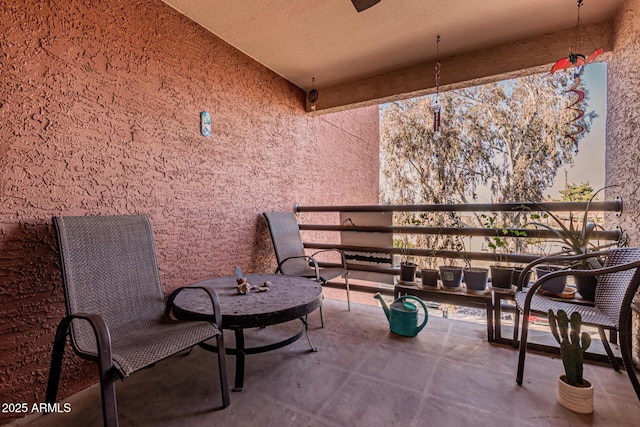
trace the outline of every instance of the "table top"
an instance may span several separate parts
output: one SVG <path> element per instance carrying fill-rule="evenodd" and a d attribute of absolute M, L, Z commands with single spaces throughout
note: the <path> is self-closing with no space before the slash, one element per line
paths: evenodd
<path fill-rule="evenodd" d="M 310 279 L 293 276 L 277 275 L 265 275 L 247 274 L 245 277 L 250 285 L 262 287 L 265 281 L 272 282 L 267 291 L 261 292 L 255 289 L 244 295 L 238 293 L 237 288 L 236 277 L 232 276 L 210 279 L 196 283 L 190 286 L 211 286 L 216 292 L 220 301 L 223 329 L 240 329 L 266 326 L 298 319 L 310 313 L 320 306 L 322 289 L 320 284 Z M 207 294 L 202 290 L 191 291 L 186 290 L 179 293 L 174 302 L 175 306 L 173 311 L 177 318 L 188 320 L 205 320 L 204 316 L 212 314 L 211 303 Z"/>

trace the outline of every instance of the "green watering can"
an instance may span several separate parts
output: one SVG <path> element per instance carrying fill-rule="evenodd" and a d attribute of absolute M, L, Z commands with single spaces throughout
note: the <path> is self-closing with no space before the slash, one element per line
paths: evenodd
<path fill-rule="evenodd" d="M 413 296 L 403 296 L 395 300 L 389 307 L 383 299 L 380 293 L 376 293 L 373 297 L 379 300 L 390 324 L 390 328 L 393 333 L 403 336 L 410 337 L 416 336 L 424 327 L 427 323 L 428 319 L 427 308 L 422 300 Z M 418 326 L 418 310 L 416 304 L 407 300 L 415 300 L 424 308 L 424 321 Z"/>

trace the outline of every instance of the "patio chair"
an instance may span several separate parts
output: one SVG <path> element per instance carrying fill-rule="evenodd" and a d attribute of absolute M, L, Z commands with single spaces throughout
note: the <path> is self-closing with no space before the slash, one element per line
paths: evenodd
<path fill-rule="evenodd" d="M 517 308 L 514 326 L 514 343 L 517 338 L 520 314 L 522 311 L 522 329 L 520 339 L 519 357 L 516 382 L 522 385 L 528 335 L 528 325 L 530 313 L 539 314 L 546 316 L 549 309 L 554 311 L 563 310 L 569 314 L 576 311 L 581 314 L 583 325 L 593 326 L 598 329 L 601 340 L 611 364 L 616 371 L 620 370 L 619 364 L 612 351 L 605 333 L 605 329 L 619 334 L 621 356 L 630 380 L 639 399 L 640 399 L 640 386 L 632 360 L 632 313 L 631 304 L 640 284 L 640 247 L 620 248 L 581 255 L 564 257 L 560 256 L 541 258 L 527 265 L 520 275 L 517 292 L 515 298 Z M 594 306 L 586 305 L 552 299 L 539 294 L 538 289 L 547 281 L 558 276 L 598 276 Z M 579 260 L 600 256 L 607 257 L 603 268 L 588 270 L 567 269 L 550 273 L 537 280 L 527 291 L 521 291 L 526 272 L 536 265 L 549 262 L 568 264 Z"/>
<path fill-rule="evenodd" d="M 344 277 L 347 296 L 348 310 L 350 310 L 350 297 L 348 277 L 349 273 L 346 264 L 346 260 L 343 252 L 336 249 L 320 250 L 308 256 L 305 251 L 296 217 L 293 213 L 283 212 L 264 212 L 268 224 L 277 260 L 276 274 L 280 274 L 312 278 L 323 284 L 337 277 Z M 331 251 L 340 253 L 342 268 L 320 268 L 317 261 L 314 257 L 318 254 Z M 321 305 L 320 310 L 322 327 L 324 325 L 324 320 Z"/>
<path fill-rule="evenodd" d="M 221 314 L 218 298 L 214 290 L 201 286 L 197 292 L 207 292 L 215 309 L 210 321 L 182 322 L 171 320 L 168 315 L 173 299 L 177 293 L 186 289 L 192 292 L 193 287 L 176 289 L 165 306 L 151 228 L 148 218 L 142 215 L 114 216 L 54 217 L 53 222 L 57 236 L 67 314 L 58 325 L 54 342 L 45 402 L 55 404 L 67 334 L 74 350 L 80 357 L 98 362 L 104 426 L 118 426 L 118 418 L 114 382 L 168 357 L 215 337 L 217 341 L 219 378 L 222 397 L 222 407 L 229 406 L 229 398 Z"/>

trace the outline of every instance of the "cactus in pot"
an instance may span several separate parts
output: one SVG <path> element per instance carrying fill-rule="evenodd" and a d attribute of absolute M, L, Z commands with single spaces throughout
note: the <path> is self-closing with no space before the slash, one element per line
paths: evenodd
<path fill-rule="evenodd" d="M 548 318 L 551 331 L 556 340 L 560 345 L 561 356 L 565 370 L 567 384 L 576 387 L 584 386 L 583 375 L 583 359 L 584 353 L 589 347 L 591 343 L 591 338 L 589 334 L 585 332 L 580 333 L 581 325 L 581 315 L 577 312 L 573 312 L 569 318 L 564 310 L 559 310 L 556 316 L 550 308 L 548 314 Z"/>

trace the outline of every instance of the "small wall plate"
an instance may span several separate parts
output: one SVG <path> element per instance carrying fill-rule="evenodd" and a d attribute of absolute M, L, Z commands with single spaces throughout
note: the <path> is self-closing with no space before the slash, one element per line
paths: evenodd
<path fill-rule="evenodd" d="M 206 137 L 210 137 L 211 135 L 211 117 L 209 113 L 204 111 L 200 113 L 201 128 L 201 132 L 202 136 Z"/>

